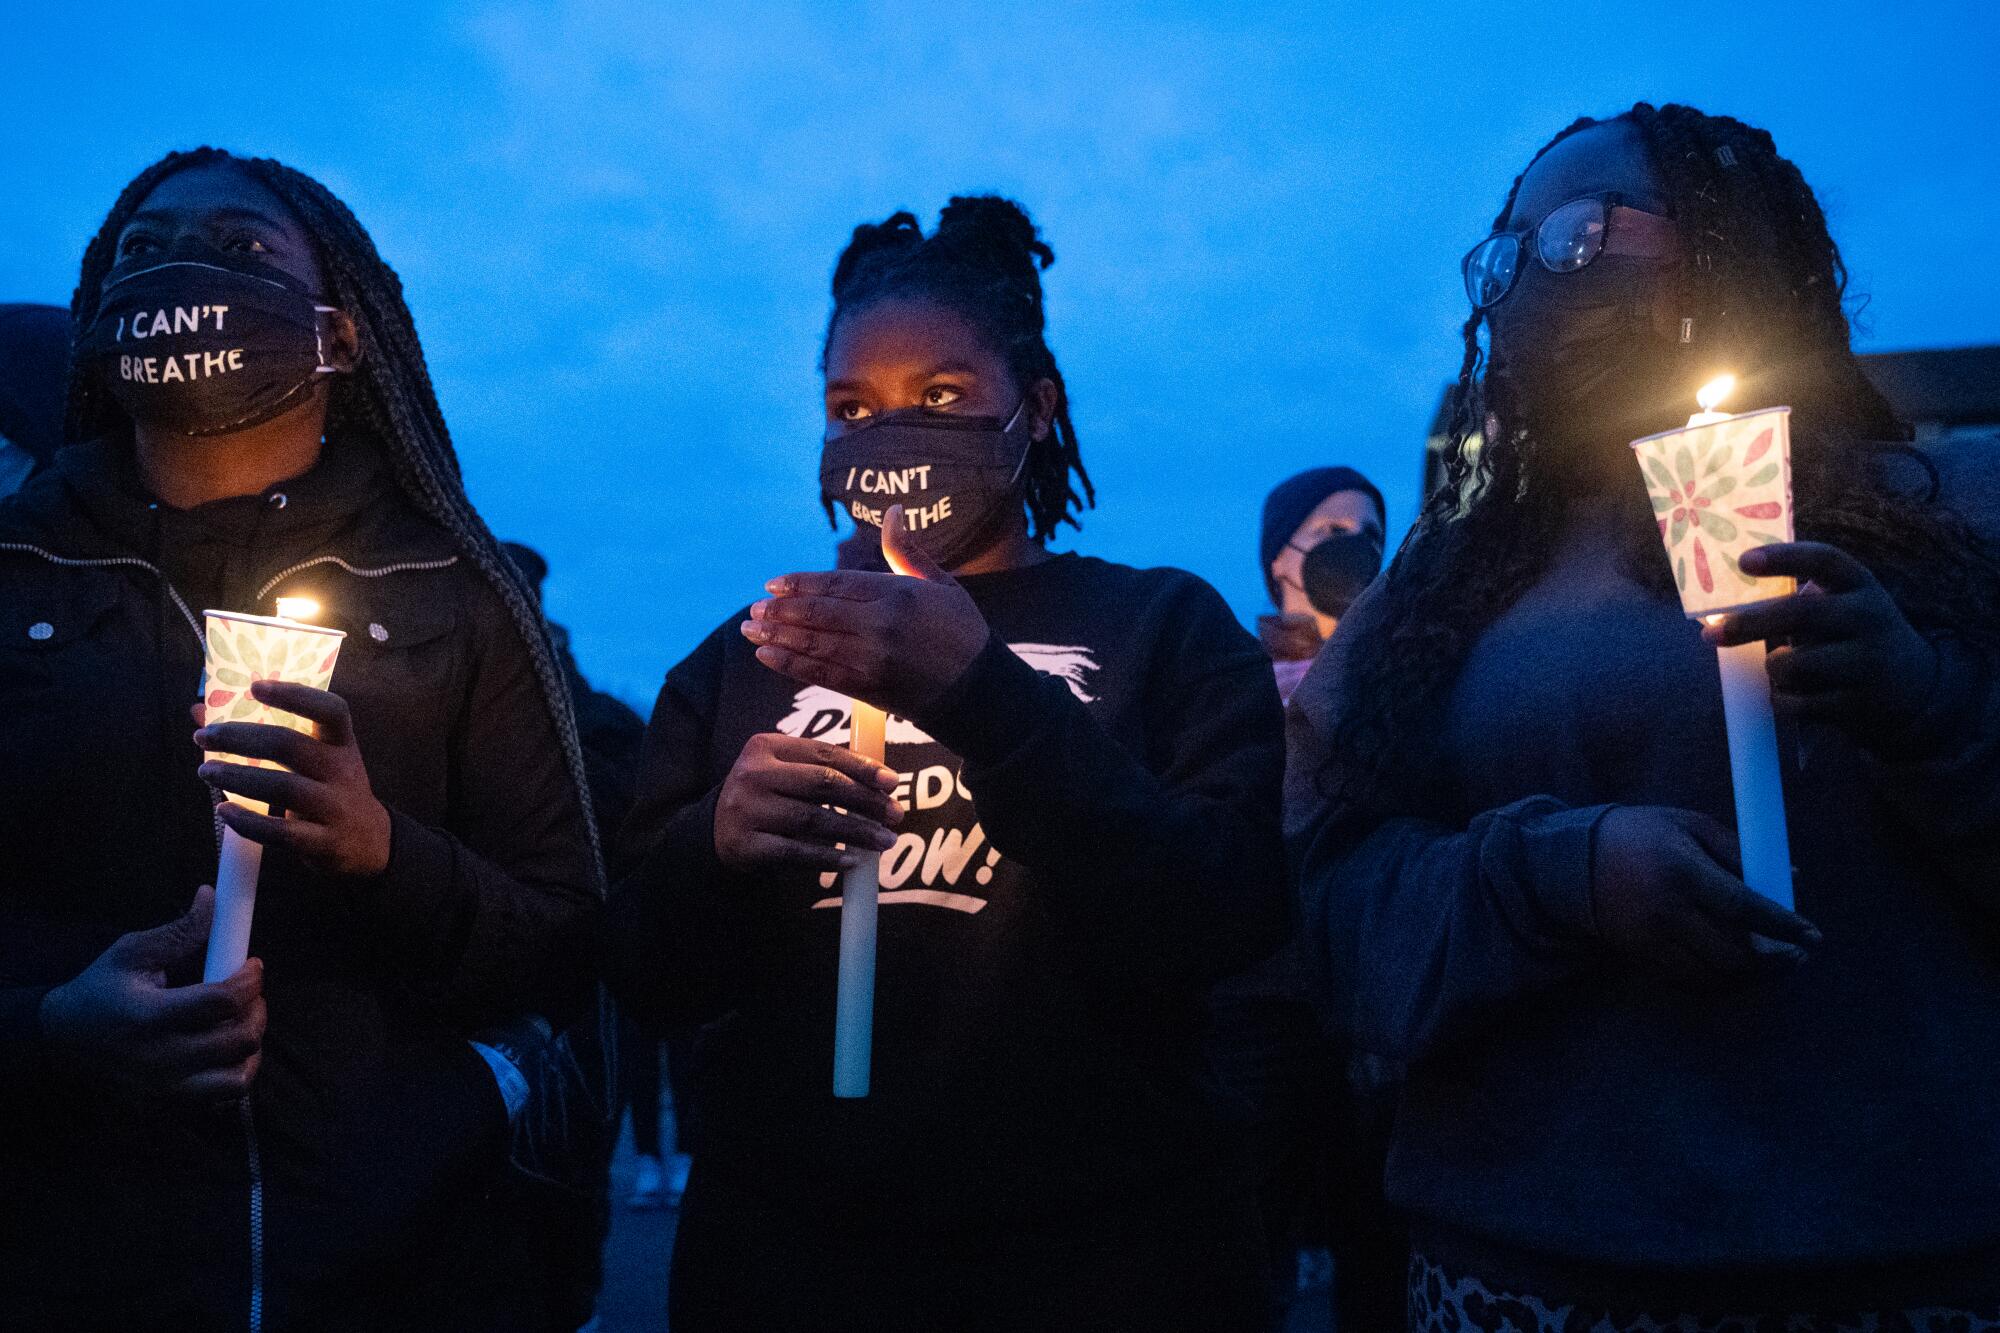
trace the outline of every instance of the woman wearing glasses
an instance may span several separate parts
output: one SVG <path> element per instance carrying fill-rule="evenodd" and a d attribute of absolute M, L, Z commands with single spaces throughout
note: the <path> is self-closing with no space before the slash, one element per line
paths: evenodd
<path fill-rule="evenodd" d="M 1905 448 L 1880 445 L 1901 430 L 1849 351 L 1841 262 L 1810 189 L 1763 131 L 1683 107 L 1639 105 L 1611 121 L 1575 123 L 1534 159 L 1464 271 L 1471 300 L 1449 477 L 1403 551 L 1299 691 L 1286 820 L 1303 878 L 1306 935 L 1363 1050 L 1409 1063 L 1386 1183 L 1413 1221 L 1411 1326 L 1712 1330 L 1812 1314 L 1842 1328 L 1983 1328 L 2000 1317 L 2000 1109 L 1979 1088 L 2000 1038 L 2000 897 L 1994 894 L 2000 713 L 1994 701 L 1997 567 Z M 1808 591 L 1701 632 L 1683 617 L 1628 441 L 1684 419 L 1698 383 L 1725 367 L 1745 378 L 1744 405 L 1792 405 L 1798 541 L 1744 556 L 1756 573 L 1797 575 Z M 1798 916 L 1752 893 L 1738 876 L 1713 644 L 1771 640 L 1770 675 L 1781 708 Z"/>

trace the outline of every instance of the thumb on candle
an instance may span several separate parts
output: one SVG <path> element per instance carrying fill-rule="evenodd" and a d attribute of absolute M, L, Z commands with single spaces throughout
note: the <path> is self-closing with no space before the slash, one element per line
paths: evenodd
<path fill-rule="evenodd" d="M 904 522 L 904 506 L 897 504 L 889 507 L 884 516 L 881 531 L 881 544 L 884 557 L 894 572 L 936 582 L 952 582 L 949 573 L 915 542 Z"/>
<path fill-rule="evenodd" d="M 124 934 L 106 950 L 106 958 L 113 958 L 123 968 L 134 971 L 160 971 L 199 959 L 206 947 L 214 908 L 214 889 L 204 884 L 197 892 L 187 911 L 183 915 L 156 928 Z"/>

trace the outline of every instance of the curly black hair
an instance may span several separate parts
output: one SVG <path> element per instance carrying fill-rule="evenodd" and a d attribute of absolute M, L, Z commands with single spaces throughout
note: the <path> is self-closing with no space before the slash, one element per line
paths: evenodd
<path fill-rule="evenodd" d="M 2000 632 L 2000 571 L 1992 551 L 1950 510 L 1886 484 L 1874 461 L 1908 436 L 1851 351 L 1844 265 L 1811 188 L 1765 130 L 1685 106 L 1640 103 L 1613 119 L 1636 129 L 1670 206 L 1682 247 L 1666 278 L 1690 344 L 1682 363 L 1757 367 L 1756 399 L 1793 406 L 1793 474 L 1798 536 L 1843 547 L 1872 568 L 1916 626 L 1994 642 Z M 1490 375 L 1480 337 L 1485 311 L 1467 318 L 1443 485 L 1429 498 L 1376 595 L 1380 601 L 1347 650 L 1343 695 L 1354 702 L 1335 721 L 1320 785 L 1334 820 L 1360 827 L 1421 802 L 1422 778 L 1444 699 L 1475 640 L 1542 574 L 1572 497 L 1557 456 L 1515 408 L 1504 375 Z M 1649 559 L 1639 570 L 1663 597 L 1674 595 L 1666 562 Z M 1596 123 L 1588 117 L 1570 124 L 1535 156 Z M 1493 228 L 1506 228 L 1521 181 L 1517 176 Z"/>
<path fill-rule="evenodd" d="M 157 184 L 186 169 L 222 164 L 242 172 L 282 199 L 312 239 L 325 284 L 320 299 L 348 313 L 358 329 L 362 357 L 354 373 L 332 377 L 326 426 L 327 438 L 359 438 L 385 455 L 400 488 L 418 510 L 440 525 L 501 596 L 530 654 L 592 834 L 593 861 L 602 864 L 566 678 L 534 594 L 473 507 L 464 489 L 458 461 L 398 277 L 377 251 L 371 237 L 341 200 L 315 179 L 272 159 L 238 156 L 221 149 L 205 147 L 169 154 L 140 172 L 121 193 L 87 248 L 70 309 L 79 337 L 96 318 L 104 279 L 116 262 L 117 237 Z M 131 421 L 91 368 L 74 359 L 68 388 L 65 432 L 67 439 L 131 439 Z"/>
<path fill-rule="evenodd" d="M 1077 528 L 1079 511 L 1095 504 L 1094 488 L 1082 462 L 1065 382 L 1046 340 L 1041 274 L 1056 258 L 1021 205 L 996 195 L 951 197 L 929 238 L 911 213 L 900 210 L 881 222 L 858 225 L 832 273 L 832 303 L 820 363 L 841 319 L 886 297 L 922 297 L 956 312 L 989 339 L 1023 389 L 1045 378 L 1057 389 L 1052 432 L 1032 445 L 1026 465 L 1026 505 L 1032 537 L 1046 540 L 1063 522 Z"/>

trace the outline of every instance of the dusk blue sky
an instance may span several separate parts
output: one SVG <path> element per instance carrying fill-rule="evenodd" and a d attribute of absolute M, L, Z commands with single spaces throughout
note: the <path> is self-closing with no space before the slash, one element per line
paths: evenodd
<path fill-rule="evenodd" d="M 165 150 L 207 142 L 279 157 L 321 178 L 350 203 L 402 275 L 475 498 L 499 534 L 530 541 L 550 556 L 549 605 L 597 682 L 643 706 L 663 671 L 778 571 L 827 563 L 831 542 L 814 494 L 820 410 L 815 366 L 831 262 L 854 224 L 908 206 L 930 221 L 950 193 L 993 188 L 1028 204 L 1060 258 L 1047 277 L 1051 333 L 1102 505 L 1065 544 L 1126 562 L 1186 566 L 1217 584 L 1247 621 L 1264 600 L 1253 551 L 1260 498 L 1281 477 L 1316 462 L 1352 462 L 1379 480 L 1399 533 L 1415 510 L 1422 438 L 1441 385 L 1456 371 L 1460 253 L 1483 234 L 1511 177 L 1545 139 L 1579 113 L 1611 114 L 1637 98 L 1683 100 L 1767 126 L 1819 190 L 1854 274 L 1864 350 L 2000 341 L 1999 11 L 1991 4 L 1351 4 L 967 5 L 410 4 L 264 8 L 174 4 L 14 5 L 0 47 L 0 299 L 67 300 L 84 243 L 129 175 Z"/>

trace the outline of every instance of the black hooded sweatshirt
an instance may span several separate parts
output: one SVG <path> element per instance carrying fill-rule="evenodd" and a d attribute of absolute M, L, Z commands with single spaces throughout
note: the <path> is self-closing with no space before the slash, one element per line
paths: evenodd
<path fill-rule="evenodd" d="M 333 441 L 314 470 L 261 493 L 176 512 L 146 495 L 126 448 L 80 444 L 0 510 L 0 1042 L 0 1327 L 242 1328 L 253 1292 L 252 1156 L 260 1184 L 262 1327 L 407 1327 L 445 1310 L 477 1310 L 478 1197 L 503 1162 L 505 1113 L 491 1074 L 464 1034 L 526 1010 L 560 1014 L 580 999 L 573 931 L 589 930 L 594 898 L 585 820 L 527 651 L 495 589 L 396 489 L 371 443 Z M 331 687 L 348 701 L 371 783 L 393 818 L 390 865 L 374 880 L 336 880 L 273 848 L 264 859 L 251 952 L 264 960 L 269 1029 L 248 1115 L 125 1108 L 54 1077 L 40 1043 L 37 1010 L 46 989 L 74 977 L 122 933 L 171 920 L 216 870 L 217 834 L 189 714 L 201 677 L 200 612 L 207 607 L 270 614 L 274 594 L 315 594 L 327 624 L 347 632 Z"/>
<path fill-rule="evenodd" d="M 1269 953 L 1287 929 L 1277 804 L 1282 765 L 1281 717 L 1266 658 L 1212 589 L 1193 576 L 1064 554 L 1030 567 L 960 579 L 993 629 L 985 650 L 921 721 L 890 718 L 887 751 L 908 815 L 883 859 L 872 1095 L 847 1102 L 830 1096 L 840 886 L 835 875 L 738 876 L 718 863 L 712 829 L 719 787 L 751 735 L 775 731 L 847 743 L 850 700 L 765 669 L 731 617 L 667 676 L 648 729 L 639 803 L 620 840 L 628 870 L 613 895 L 614 987 L 645 1015 L 684 1023 L 714 1020 L 697 1059 L 698 1178 L 781 1204 L 808 1227 L 824 1222 L 857 1243 L 888 1228 L 904 1246 L 1082 1213 L 1105 1200 L 1175 1211 L 1211 1207 L 1217 1147 L 1199 1048 L 1207 983 Z"/>

